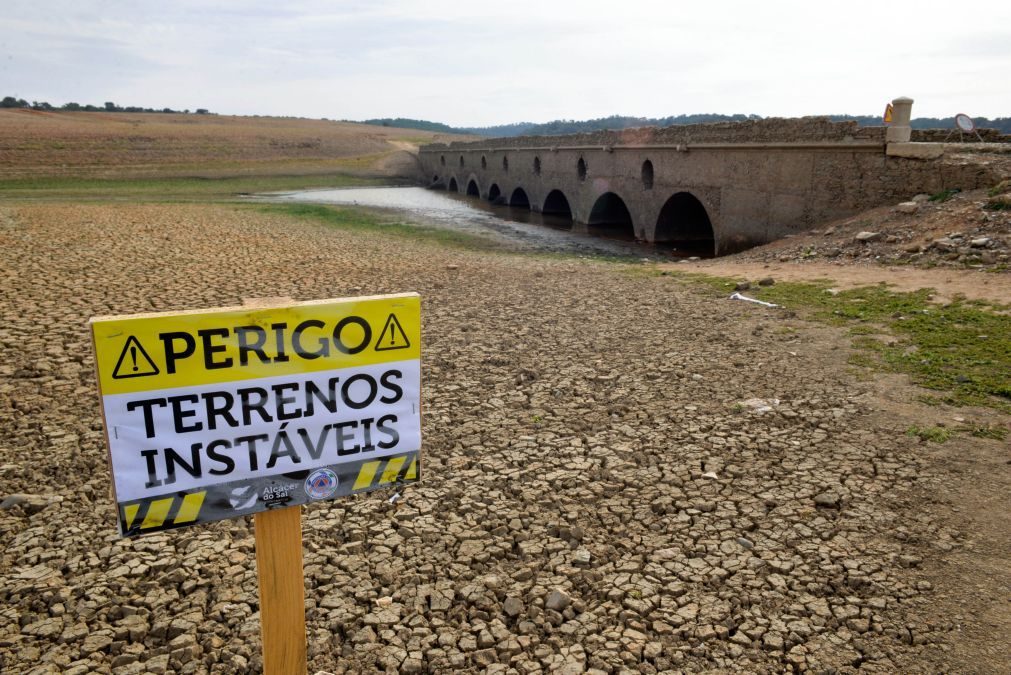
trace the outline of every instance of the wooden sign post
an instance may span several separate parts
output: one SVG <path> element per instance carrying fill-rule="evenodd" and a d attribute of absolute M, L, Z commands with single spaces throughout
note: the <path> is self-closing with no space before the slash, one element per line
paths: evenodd
<path fill-rule="evenodd" d="M 263 658 L 263 671 L 265 675 L 301 674 L 307 672 L 307 657 L 304 604 L 304 582 L 302 552 L 301 505 L 254 514 L 254 519 Z"/>

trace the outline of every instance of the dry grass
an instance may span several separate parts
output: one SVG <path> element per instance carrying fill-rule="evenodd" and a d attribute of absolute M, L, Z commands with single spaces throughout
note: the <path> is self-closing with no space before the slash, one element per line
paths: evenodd
<path fill-rule="evenodd" d="M 319 120 L 264 117 L 241 117 L 212 115 L 49 112 L 26 110 L 0 110 L 0 179 L 73 176 L 99 178 L 189 176 L 216 177 L 262 175 L 314 175 L 332 173 L 390 173 L 390 164 L 398 165 L 396 158 L 421 143 L 462 138 L 412 130 Z"/>

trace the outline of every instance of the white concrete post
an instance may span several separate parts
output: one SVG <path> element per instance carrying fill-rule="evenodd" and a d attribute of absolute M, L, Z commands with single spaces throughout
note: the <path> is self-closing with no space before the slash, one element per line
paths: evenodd
<path fill-rule="evenodd" d="M 911 128 L 910 124 L 913 99 L 906 97 L 900 97 L 893 100 L 892 123 L 887 129 L 886 134 L 886 143 L 902 143 L 909 142 L 911 138 Z"/>

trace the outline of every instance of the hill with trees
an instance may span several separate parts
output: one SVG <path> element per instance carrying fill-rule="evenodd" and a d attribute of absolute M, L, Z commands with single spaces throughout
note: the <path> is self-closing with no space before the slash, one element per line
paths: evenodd
<path fill-rule="evenodd" d="M 690 114 L 657 118 L 622 116 L 617 115 L 589 120 L 558 120 L 539 124 L 526 122 L 484 127 L 453 127 L 440 123 L 402 118 L 389 118 L 378 120 L 365 120 L 364 123 L 451 133 L 470 134 L 488 137 L 511 137 L 523 135 L 557 135 L 652 126 L 664 127 L 668 126 L 718 122 L 731 122 L 763 119 L 757 115 Z M 942 118 L 916 118 L 911 121 L 911 127 L 918 129 L 954 129 L 954 117 Z M 980 117 L 974 119 L 978 128 L 992 128 L 1011 135 L 1011 116 L 992 119 Z M 827 115 L 832 121 L 855 121 L 862 126 L 881 126 L 881 116 L 859 115 Z"/>
<path fill-rule="evenodd" d="M 169 108 L 156 109 L 133 106 L 121 107 L 112 102 L 106 102 L 101 106 L 89 104 L 81 104 L 74 102 L 69 102 L 60 106 L 54 106 L 47 102 L 29 101 L 11 96 L 6 96 L 0 102 L 0 108 L 18 108 L 48 111 L 54 111 L 59 110 L 75 112 L 109 112 L 114 113 L 118 112 L 133 113 L 190 113 L 189 109 L 180 111 Z M 207 109 L 201 108 L 194 112 L 198 114 L 211 114 Z"/>

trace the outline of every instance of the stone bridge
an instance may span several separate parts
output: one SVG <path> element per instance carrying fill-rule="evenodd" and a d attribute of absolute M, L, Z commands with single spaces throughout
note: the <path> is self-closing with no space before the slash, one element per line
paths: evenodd
<path fill-rule="evenodd" d="M 574 230 L 671 245 L 682 252 L 704 256 L 726 254 L 760 244 L 872 207 L 906 200 L 918 193 L 935 193 L 948 188 L 970 189 L 987 185 L 993 177 L 974 165 L 945 160 L 941 143 L 910 143 L 910 99 L 895 99 L 895 121 L 891 127 L 858 127 L 855 122 L 833 123 L 824 118 L 780 119 L 628 130 L 564 136 L 507 138 L 422 146 L 418 157 L 428 186 L 463 193 L 510 206 L 561 216 Z"/>

